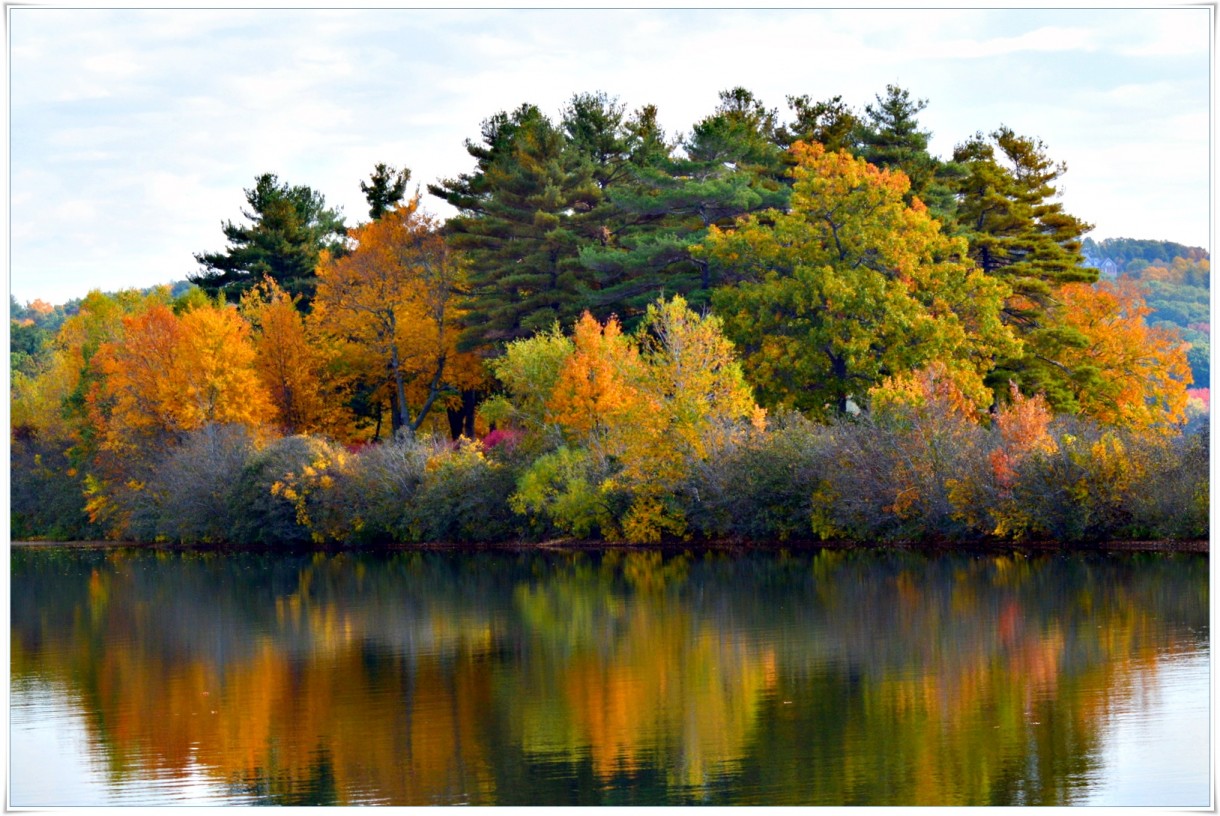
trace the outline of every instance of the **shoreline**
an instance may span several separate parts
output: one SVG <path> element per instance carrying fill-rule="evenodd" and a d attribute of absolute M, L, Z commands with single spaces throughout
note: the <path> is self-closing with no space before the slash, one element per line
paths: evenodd
<path fill-rule="evenodd" d="M 1126 540 L 1068 543 L 1053 541 L 1032 541 L 1018 542 L 991 540 L 963 542 L 895 542 L 868 544 L 845 541 L 809 541 L 755 542 L 734 541 L 664 542 L 653 544 L 635 544 L 574 539 L 555 539 L 541 542 L 443 543 L 392 543 L 365 545 L 335 544 L 268 546 L 225 544 L 190 544 L 99 540 L 91 541 L 10 541 L 13 549 L 141 549 L 171 551 L 250 552 L 276 553 L 283 552 L 497 551 L 520 552 L 536 551 L 559 552 L 659 551 L 666 552 L 723 552 L 732 553 L 824 550 L 878 550 L 895 549 L 933 553 L 960 552 L 1013 552 L 1068 553 L 1099 552 L 1210 553 L 1209 540 Z"/>

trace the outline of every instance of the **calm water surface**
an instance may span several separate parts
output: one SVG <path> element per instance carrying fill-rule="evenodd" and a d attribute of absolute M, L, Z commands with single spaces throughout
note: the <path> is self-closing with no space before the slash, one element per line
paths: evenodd
<path fill-rule="evenodd" d="M 13 548 L 9 798 L 13 806 L 148 804 L 504 804 L 1105 805 L 1208 806 L 1211 793 L 1208 564 L 1206 555 L 927 555 L 896 551 L 779 554 L 517 553 L 202 554 L 115 550 Z"/>

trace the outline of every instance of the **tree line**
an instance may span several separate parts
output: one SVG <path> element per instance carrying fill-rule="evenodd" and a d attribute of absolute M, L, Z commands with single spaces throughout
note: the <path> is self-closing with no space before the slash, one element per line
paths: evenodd
<path fill-rule="evenodd" d="M 575 94 L 555 121 L 530 104 L 490 116 L 467 145 L 472 171 L 426 186 L 457 213 L 442 223 L 408 189 L 410 170 L 379 163 L 362 186 L 370 219 L 350 229 L 320 193 L 264 173 L 245 194 L 244 223 L 223 222 L 226 249 L 196 254 L 201 269 L 186 291 L 90 293 L 45 346 L 31 349 L 13 367 L 14 532 L 27 535 L 104 535 L 179 540 L 448 540 L 566 535 L 645 541 L 696 535 L 770 537 L 1195 535 L 1206 528 L 1206 472 L 1192 471 L 1199 435 L 1184 435 L 1191 370 L 1181 335 L 1146 320 L 1150 310 L 1134 281 L 1099 282 L 1081 253 L 1086 223 L 1062 210 L 1056 183 L 1066 170 L 1039 141 L 1003 127 L 967 138 L 947 160 L 932 156 L 917 117 L 927 103 L 892 85 L 859 112 L 835 98 L 788 97 L 789 122 L 742 87 L 723 92 L 713 112 L 677 138 L 662 132 L 652 105 L 632 111 L 604 93 Z M 1056 522 L 1056 456 L 1079 506 L 1093 483 L 1110 493 L 1092 520 Z M 787 507 L 754 525 L 775 499 L 764 491 L 728 511 L 751 484 L 773 483 Z M 1182 488 L 1128 496 L 1167 472 Z M 777 445 L 790 483 L 765 470 Z M 897 451 L 907 458 L 871 480 L 866 474 Z"/>

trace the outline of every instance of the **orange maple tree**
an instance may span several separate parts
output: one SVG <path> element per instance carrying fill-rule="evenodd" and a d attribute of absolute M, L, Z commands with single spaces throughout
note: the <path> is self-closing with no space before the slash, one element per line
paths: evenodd
<path fill-rule="evenodd" d="M 456 344 L 461 313 L 456 300 L 464 289 L 464 272 L 459 258 L 448 249 L 435 219 L 419 210 L 418 196 L 381 217 L 349 232 L 357 247 L 350 253 L 337 258 L 325 252 L 318 268 L 318 286 L 311 317 L 321 334 L 338 348 L 338 355 L 353 378 L 362 378 L 388 394 L 393 410 L 393 428 L 419 429 L 437 402 L 482 383 L 485 375 L 478 357 L 458 351 Z"/>
<path fill-rule="evenodd" d="M 253 328 L 252 341 L 255 352 L 254 368 L 276 409 L 279 427 L 286 435 L 323 433 L 333 436 L 342 436 L 341 413 L 337 398 L 325 377 L 329 349 L 324 344 L 315 342 L 309 337 L 304 319 L 297 307 L 298 298 L 292 297 L 269 277 L 241 297 L 241 312 Z"/>
<path fill-rule="evenodd" d="M 1192 381 L 1185 344 L 1175 331 L 1148 326 L 1144 319 L 1150 312 L 1134 282 L 1122 281 L 1092 285 L 1079 283 L 1067 284 L 1058 291 L 1059 314 L 1063 324 L 1083 336 L 1085 343 L 1065 344 L 1054 357 L 1057 364 L 1074 373 L 1073 382 L 1081 413 L 1105 423 L 1134 429 L 1165 432 L 1185 421 L 1187 390 Z"/>
<path fill-rule="evenodd" d="M 93 359 L 99 378 L 89 394 L 90 414 L 100 431 L 101 447 L 110 451 L 139 453 L 143 447 L 166 441 L 178 433 L 197 429 L 209 423 L 231 423 L 257 428 L 272 417 L 272 404 L 254 369 L 255 352 L 247 325 L 234 308 L 213 305 L 194 309 L 179 317 L 165 305 L 154 305 L 146 311 L 124 318 L 125 333 L 122 342 L 104 342 Z"/>

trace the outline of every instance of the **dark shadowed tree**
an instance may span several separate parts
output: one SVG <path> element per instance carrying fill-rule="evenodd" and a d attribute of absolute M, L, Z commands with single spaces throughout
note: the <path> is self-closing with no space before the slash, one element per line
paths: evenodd
<path fill-rule="evenodd" d="M 403 200 L 411 173 L 410 168 L 397 169 L 384 163 L 377 163 L 368 183 L 361 181 L 360 186 L 370 206 L 369 212 L 372 219 L 377 220 Z"/>

